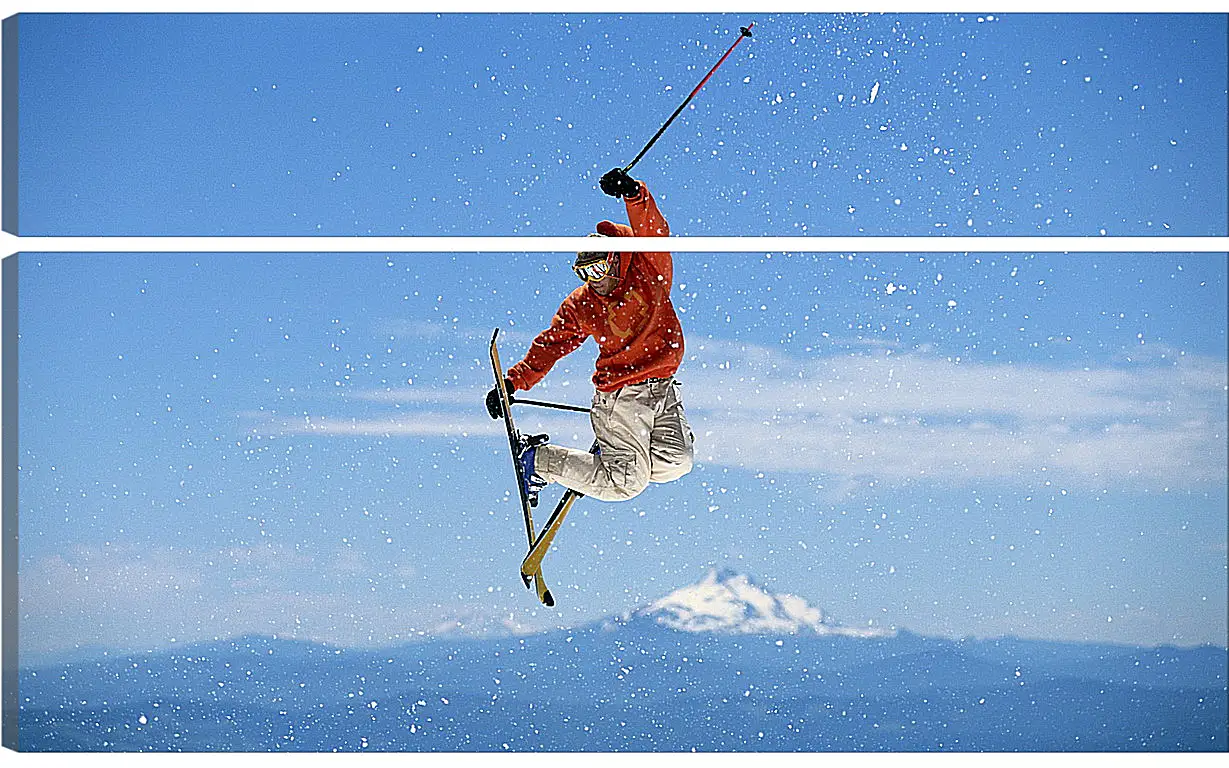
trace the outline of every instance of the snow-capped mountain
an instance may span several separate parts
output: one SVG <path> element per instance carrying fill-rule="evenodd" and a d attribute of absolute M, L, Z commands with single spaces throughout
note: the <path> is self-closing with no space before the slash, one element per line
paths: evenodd
<path fill-rule="evenodd" d="M 386 649 L 342 649 L 301 641 L 250 636 L 170 650 L 20 669 L 17 743 L 28 751 L 617 752 L 1133 751 L 1225 751 L 1227 657 L 1225 648 L 1141 648 L 1013 639 L 957 640 L 924 637 L 906 631 L 867 641 L 864 632 L 833 626 L 803 598 L 771 593 L 735 571 L 715 571 L 626 618 L 534 634 L 485 638 L 440 637 Z"/>
<path fill-rule="evenodd" d="M 802 597 L 789 594 L 775 594 L 760 586 L 747 576 L 728 569 L 712 569 L 698 582 L 681 588 L 634 612 L 630 618 L 652 621 L 673 629 L 691 632 L 761 635 L 773 634 L 838 635 L 866 637 L 878 637 L 892 635 L 889 631 L 874 629 L 858 629 L 840 626 L 825 620 L 821 610 Z"/>

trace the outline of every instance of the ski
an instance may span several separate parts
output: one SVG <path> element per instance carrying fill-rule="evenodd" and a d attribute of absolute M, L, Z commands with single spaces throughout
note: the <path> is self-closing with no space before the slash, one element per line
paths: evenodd
<path fill-rule="evenodd" d="M 528 543 L 532 550 L 536 537 L 530 501 L 526 493 L 524 478 L 517 455 L 521 436 L 512 419 L 510 398 L 505 385 L 503 368 L 500 363 L 497 346 L 499 329 L 495 328 L 490 344 L 490 355 L 496 387 L 500 394 L 504 422 L 507 432 L 517 488 L 523 514 Z M 521 577 L 527 588 L 532 585 L 540 601 L 549 607 L 554 605 L 554 599 L 544 580 L 539 564 L 537 568 L 533 569 L 526 573 L 523 568 Z"/>
<path fill-rule="evenodd" d="M 558 531 L 576 499 L 583 498 L 584 494 L 571 489 L 567 489 L 536 539 L 531 542 L 530 550 L 524 559 L 521 566 L 522 579 L 528 578 L 531 574 L 540 572 L 542 562 Z M 589 451 L 594 454 L 598 447 L 596 441 Z"/>

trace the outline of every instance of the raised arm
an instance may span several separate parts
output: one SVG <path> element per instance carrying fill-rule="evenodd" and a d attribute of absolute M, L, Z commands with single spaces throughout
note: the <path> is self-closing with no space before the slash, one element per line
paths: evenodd
<path fill-rule="evenodd" d="M 632 236 L 644 237 L 669 236 L 669 228 L 646 184 L 633 179 L 626 171 L 616 168 L 604 174 L 600 181 L 600 187 L 606 194 L 624 199 Z M 659 278 L 669 285 L 672 281 L 672 257 L 668 251 L 653 252 L 639 252 L 635 255 L 646 259 Z"/>
<path fill-rule="evenodd" d="M 642 181 L 637 181 L 638 191 L 634 196 L 625 196 L 624 200 L 630 223 L 634 236 L 669 236 L 669 225 L 659 210 L 655 201 L 646 184 Z"/>

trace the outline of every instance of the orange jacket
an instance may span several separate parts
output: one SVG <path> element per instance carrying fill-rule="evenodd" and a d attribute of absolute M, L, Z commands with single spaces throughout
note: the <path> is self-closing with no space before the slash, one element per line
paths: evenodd
<path fill-rule="evenodd" d="M 587 284 L 580 285 L 564 300 L 548 328 L 536 337 L 524 359 L 509 370 L 508 377 L 517 390 L 528 390 L 542 380 L 557 361 L 578 348 L 592 335 L 600 350 L 593 381 L 597 389 L 607 393 L 648 379 L 670 377 L 678 370 L 685 350 L 682 329 L 670 299 L 672 283 L 672 258 L 669 252 L 621 252 L 619 281 L 611 295 L 601 296 Z M 669 228 L 646 185 L 640 181 L 640 192 L 635 198 L 624 198 L 630 226 L 607 221 L 598 222 L 597 232 L 610 236 L 668 236 Z"/>

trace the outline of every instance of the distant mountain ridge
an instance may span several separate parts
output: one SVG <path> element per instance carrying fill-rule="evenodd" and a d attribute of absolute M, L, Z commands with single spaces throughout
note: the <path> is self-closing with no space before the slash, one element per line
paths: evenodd
<path fill-rule="evenodd" d="M 837 627 L 803 597 L 773 593 L 733 570 L 714 571 L 624 617 L 530 635 L 487 638 L 438 637 L 384 649 L 344 649 L 304 641 L 253 636 L 198 643 L 182 648 L 18 670 L 19 743 L 21 751 L 317 751 L 490 752 L 889 751 L 1226 751 L 1228 652 L 1223 647 L 1153 648 L 1014 639 L 957 640 L 919 636 L 903 629 L 889 635 Z"/>
<path fill-rule="evenodd" d="M 707 632 L 728 635 L 840 635 L 855 637 L 885 637 L 894 634 L 891 630 L 849 628 L 826 621 L 821 609 L 802 597 L 790 594 L 778 594 L 756 584 L 751 577 L 733 570 L 712 568 L 700 581 L 676 590 L 631 613 L 629 620 L 651 621 L 669 628 L 687 632 Z"/>

